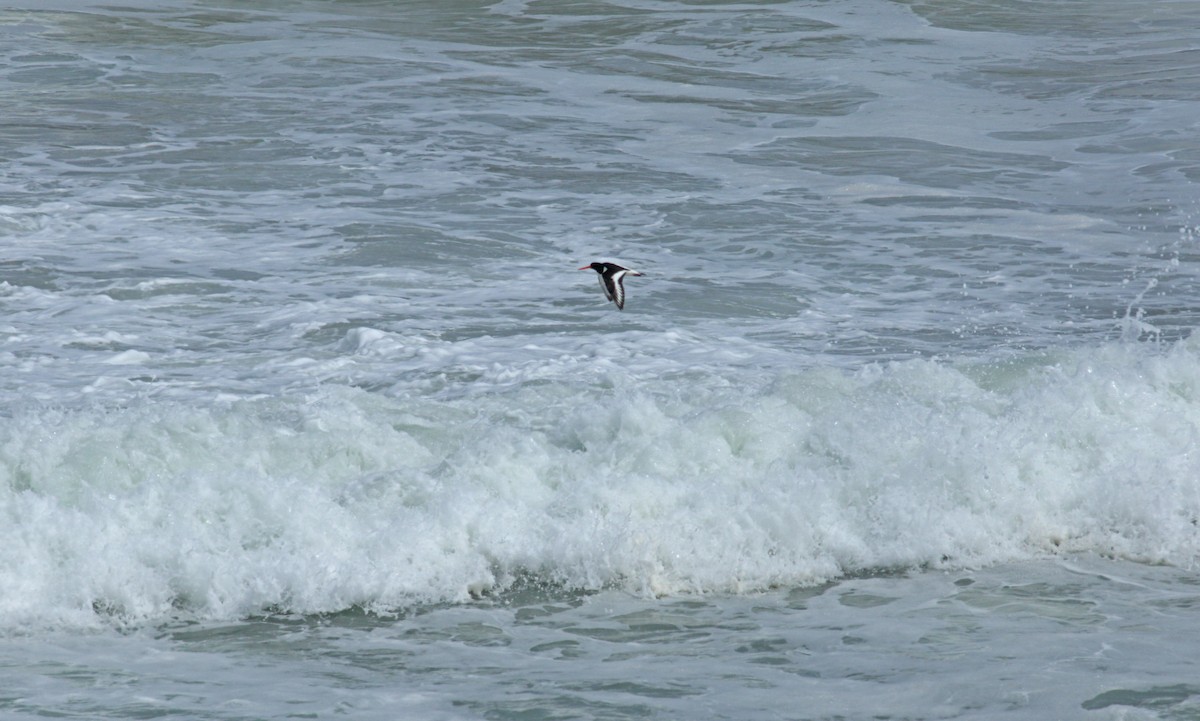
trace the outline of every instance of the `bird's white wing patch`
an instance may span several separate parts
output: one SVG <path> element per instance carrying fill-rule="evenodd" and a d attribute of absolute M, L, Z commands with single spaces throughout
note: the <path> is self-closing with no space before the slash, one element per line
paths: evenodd
<path fill-rule="evenodd" d="M 607 300 L 613 300 L 613 296 L 610 292 L 606 279 L 603 274 L 598 274 L 599 283 L 602 290 Z"/>

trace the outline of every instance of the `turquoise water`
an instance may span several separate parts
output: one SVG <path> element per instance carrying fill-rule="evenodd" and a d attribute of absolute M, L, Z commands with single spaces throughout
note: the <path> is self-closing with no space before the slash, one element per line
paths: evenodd
<path fill-rule="evenodd" d="M 221 623 L 179 624 L 113 633 L 10 638 L 0 659 L 6 714 L 15 719 L 60 715 L 96 718 L 411 718 L 448 719 L 599 718 L 1195 718 L 1197 692 L 1192 638 L 1200 578 L 1179 570 L 1092 557 L 1002 565 L 976 571 L 898 573 L 763 593 L 642 599 L 614 591 L 583 595 L 525 587 L 495 599 L 465 604 L 430 606 L 385 619 L 351 611 L 319 616 L 266 616 Z"/>

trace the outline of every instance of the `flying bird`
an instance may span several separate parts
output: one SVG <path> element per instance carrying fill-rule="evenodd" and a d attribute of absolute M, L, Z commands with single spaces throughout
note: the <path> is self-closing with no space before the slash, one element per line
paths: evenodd
<path fill-rule="evenodd" d="M 642 273 L 609 262 L 592 262 L 591 264 L 579 268 L 579 270 L 591 269 L 598 273 L 600 285 L 607 299 L 615 303 L 619 310 L 623 309 L 625 298 L 625 291 L 623 285 L 623 280 L 626 275 L 641 276 Z"/>

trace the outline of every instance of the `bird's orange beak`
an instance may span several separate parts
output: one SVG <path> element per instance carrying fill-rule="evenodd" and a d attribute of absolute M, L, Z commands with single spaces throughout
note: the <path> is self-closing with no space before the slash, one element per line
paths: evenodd
<path fill-rule="evenodd" d="M 584 270 L 591 269 L 591 267 L 592 266 L 589 265 L 585 266 L 578 268 L 580 270 Z"/>

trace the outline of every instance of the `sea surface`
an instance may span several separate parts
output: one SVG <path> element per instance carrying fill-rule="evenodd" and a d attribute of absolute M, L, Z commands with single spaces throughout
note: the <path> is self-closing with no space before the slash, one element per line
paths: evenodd
<path fill-rule="evenodd" d="M 0 719 L 349 720 L 1200 719 L 1200 106 L 1200 1 L 808 0 L 745 3 L 692 0 L 3 0 L 0 16 Z M 606 301 L 588 264 L 599 259 L 633 267 L 623 312 Z"/>

